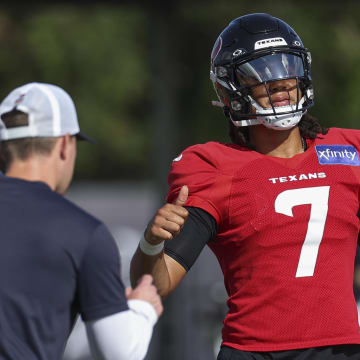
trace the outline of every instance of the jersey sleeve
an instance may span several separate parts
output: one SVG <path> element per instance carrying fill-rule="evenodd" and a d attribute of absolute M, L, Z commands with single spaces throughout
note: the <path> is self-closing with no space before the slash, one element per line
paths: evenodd
<path fill-rule="evenodd" d="M 79 270 L 78 283 L 78 298 L 81 317 L 85 321 L 91 321 L 123 311 L 128 310 L 127 300 L 125 295 L 124 286 L 120 276 L 120 258 L 118 249 L 112 236 L 103 223 L 97 227 L 92 236 L 87 247 Z"/>
<path fill-rule="evenodd" d="M 169 189 L 167 197 L 167 202 L 174 203 L 180 190 L 183 185 L 187 185 L 189 189 L 189 195 L 185 206 L 197 207 L 209 213 L 216 221 L 219 226 L 228 215 L 228 202 L 231 189 L 231 177 L 223 172 L 221 168 L 221 158 L 217 157 L 217 149 L 208 144 L 194 146 L 187 149 L 178 157 L 173 161 L 170 172 L 168 177 Z"/>

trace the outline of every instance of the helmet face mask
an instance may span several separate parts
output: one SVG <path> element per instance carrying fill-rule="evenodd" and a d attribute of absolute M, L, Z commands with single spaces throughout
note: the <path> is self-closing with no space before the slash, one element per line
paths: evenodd
<path fill-rule="evenodd" d="M 281 130 L 289 129 L 297 124 L 302 116 L 313 103 L 313 91 L 310 73 L 311 59 L 310 53 L 304 48 L 301 41 L 292 28 L 281 20 L 266 14 L 251 14 L 236 19 L 221 33 L 214 46 L 211 57 L 211 67 L 210 76 L 219 99 L 226 109 L 235 126 L 245 126 L 262 124 L 270 128 Z M 283 85 L 281 91 L 289 93 L 289 99 L 288 104 L 274 105 L 272 98 L 279 84 Z M 263 96 L 267 100 L 260 101 L 253 95 L 262 87 Z M 290 91 L 293 96 L 290 100 Z"/>

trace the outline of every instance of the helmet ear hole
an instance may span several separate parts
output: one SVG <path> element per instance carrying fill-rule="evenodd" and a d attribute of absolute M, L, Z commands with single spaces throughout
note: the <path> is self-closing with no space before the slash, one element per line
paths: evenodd
<path fill-rule="evenodd" d="M 240 111 L 242 108 L 242 107 L 239 101 L 233 101 L 232 100 L 231 105 L 232 110 L 236 111 Z"/>

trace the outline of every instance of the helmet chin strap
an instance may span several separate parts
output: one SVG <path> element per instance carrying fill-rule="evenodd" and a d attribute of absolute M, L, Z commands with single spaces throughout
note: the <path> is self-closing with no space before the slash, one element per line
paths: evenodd
<path fill-rule="evenodd" d="M 262 120 L 262 124 L 267 127 L 272 129 L 279 130 L 287 130 L 292 128 L 297 125 L 300 121 L 304 113 L 300 111 L 297 112 L 292 114 L 277 116 L 275 117 L 277 118 L 274 122 L 274 116 L 267 117 L 263 117 Z"/>
<path fill-rule="evenodd" d="M 279 130 L 286 130 L 291 128 L 297 125 L 306 111 L 302 110 L 302 106 L 305 101 L 305 96 L 299 101 L 298 105 L 290 105 L 280 106 L 275 108 L 275 115 L 272 108 L 264 108 L 259 105 L 251 96 L 249 96 L 251 105 L 255 108 L 256 111 L 254 115 L 257 118 L 253 119 L 239 120 L 234 120 L 230 114 L 230 118 L 234 125 L 239 127 L 255 125 L 262 124 L 267 127 L 272 129 Z M 261 114 L 261 116 L 256 116 L 256 114 Z"/>

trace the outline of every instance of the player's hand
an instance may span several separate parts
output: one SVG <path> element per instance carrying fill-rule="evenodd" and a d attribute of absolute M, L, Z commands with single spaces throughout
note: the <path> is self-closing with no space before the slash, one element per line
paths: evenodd
<path fill-rule="evenodd" d="M 149 224 L 145 232 L 145 238 L 148 243 L 155 245 L 161 243 L 162 241 L 169 240 L 173 239 L 180 231 L 184 224 L 187 218 L 189 213 L 183 206 L 187 200 L 189 191 L 187 186 L 185 184 L 181 189 L 176 200 L 174 204 L 168 203 L 159 209 L 156 214 L 152 220 Z"/>
<path fill-rule="evenodd" d="M 153 284 L 153 279 L 151 275 L 145 273 L 139 280 L 136 287 L 133 289 L 129 287 L 125 289 L 125 293 L 128 300 L 132 299 L 136 299 L 146 301 L 150 303 L 154 308 L 159 318 L 163 311 L 163 307 L 160 296 L 158 294 L 157 289 Z"/>

